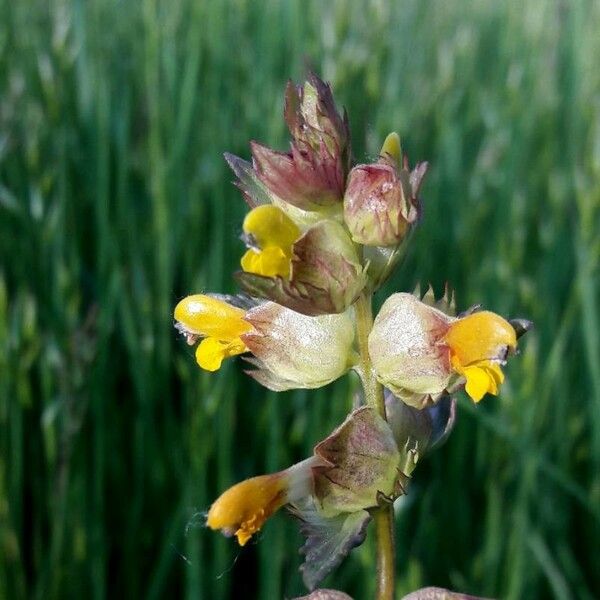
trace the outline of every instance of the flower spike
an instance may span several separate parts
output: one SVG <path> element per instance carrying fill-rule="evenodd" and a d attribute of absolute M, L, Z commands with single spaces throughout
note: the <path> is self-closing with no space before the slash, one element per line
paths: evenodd
<path fill-rule="evenodd" d="M 423 161 L 411 169 L 397 133 L 387 135 L 376 162 L 353 166 L 347 115 L 337 111 L 330 86 L 312 73 L 303 85 L 286 84 L 284 117 L 291 136 L 289 151 L 279 152 L 257 142 L 250 142 L 252 162 L 225 153 L 225 158 L 250 209 L 243 222 L 242 240 L 246 246 L 236 278 L 244 291 L 242 295 L 196 294 L 183 299 L 175 308 L 176 327 L 196 349 L 196 361 L 204 370 L 217 371 L 226 358 L 241 355 L 251 367 L 246 373 L 272 391 L 323 387 L 353 369 L 360 375 L 363 394 L 354 394 L 354 409 L 334 431 L 315 446 L 311 457 L 279 472 L 253 477 L 235 484 L 214 501 L 207 514 L 206 525 L 245 545 L 263 526 L 268 518 L 284 506 L 298 519 L 304 539 L 302 579 L 311 593 L 305 600 L 349 600 L 347 594 L 315 588 L 366 536 L 371 519 L 377 524 L 377 598 L 390 598 L 395 594 L 393 522 L 395 500 L 405 493 L 413 472 L 424 456 L 445 441 L 455 425 L 457 406 L 453 393 L 463 388 L 475 403 L 488 394 L 497 395 L 505 377 L 502 368 L 532 323 L 524 319 L 507 320 L 476 305 L 457 315 L 454 299 L 448 288 L 437 300 L 431 287 L 422 294 L 395 293 L 386 300 L 373 321 L 372 296 L 390 275 L 402 256 L 422 211 L 419 193 L 429 165 Z M 425 588 L 413 594 L 415 599 L 431 595 L 460 596 L 437 588 Z"/>

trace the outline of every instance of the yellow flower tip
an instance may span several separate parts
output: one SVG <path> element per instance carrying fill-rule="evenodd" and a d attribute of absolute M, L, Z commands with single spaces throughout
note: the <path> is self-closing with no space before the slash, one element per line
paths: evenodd
<path fill-rule="evenodd" d="M 246 240 L 250 248 L 243 256 L 241 262 L 242 269 L 247 272 L 269 277 L 279 276 L 289 278 L 293 244 L 300 236 L 300 230 L 292 220 L 279 208 L 273 205 L 262 205 L 255 208 L 248 213 L 243 224 L 243 228 Z"/>
<path fill-rule="evenodd" d="M 504 375 L 500 367 L 509 352 L 514 350 L 517 344 L 516 331 L 505 319 L 494 313 L 486 311 L 474 313 L 456 321 L 451 326 L 443 339 L 450 349 L 452 369 L 466 378 L 465 391 L 476 402 L 480 401 L 486 393 L 497 395 L 500 386 L 504 380 Z"/>
<path fill-rule="evenodd" d="M 206 337 L 213 337 L 226 341 L 232 341 L 251 330 L 251 325 L 244 321 L 245 311 L 239 308 L 230 305 L 224 301 L 212 296 L 199 294 L 186 297 L 177 304 L 174 313 L 174 318 L 185 333 Z"/>
<path fill-rule="evenodd" d="M 508 352 L 515 350 L 517 343 L 516 332 L 509 322 L 498 315 L 488 311 L 479 311 L 457 320 L 451 325 L 444 338 L 445 343 L 449 346 L 453 355 L 457 357 L 461 365 L 466 366 L 484 360 L 495 360 L 504 361 Z"/>
<path fill-rule="evenodd" d="M 228 489 L 212 505 L 207 516 L 207 526 L 214 530 L 222 530 L 225 535 L 230 536 L 235 535 L 240 546 L 244 546 L 254 533 L 260 530 L 266 520 L 287 502 L 288 479 L 285 472 L 255 477 L 241 482 Z"/>
<path fill-rule="evenodd" d="M 401 143 L 399 135 L 395 132 L 391 132 L 385 139 L 380 152 L 380 156 L 384 156 L 387 155 L 394 159 L 397 165 L 401 164 L 402 153 L 401 148 Z"/>

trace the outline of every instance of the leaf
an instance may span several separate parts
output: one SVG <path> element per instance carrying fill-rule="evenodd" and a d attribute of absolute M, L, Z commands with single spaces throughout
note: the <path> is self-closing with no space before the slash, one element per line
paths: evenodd
<path fill-rule="evenodd" d="M 364 509 L 353 513 L 344 513 L 332 518 L 324 518 L 315 510 L 314 506 L 309 505 L 301 509 L 297 507 L 291 510 L 301 521 L 300 530 L 307 540 L 300 551 L 304 556 L 304 561 L 300 568 L 305 586 L 312 591 L 331 571 L 337 567 L 353 548 L 363 543 L 366 535 L 366 528 L 372 517 Z"/>
<path fill-rule="evenodd" d="M 418 409 L 408 405 L 400 399 L 393 395 L 392 391 L 386 390 L 385 394 L 387 418 L 397 444 L 400 449 L 404 448 L 407 443 L 411 442 L 411 446 L 415 445 L 420 457 L 443 443 L 452 431 L 456 418 L 456 402 L 451 396 L 443 394 L 435 404 L 422 409 Z"/>

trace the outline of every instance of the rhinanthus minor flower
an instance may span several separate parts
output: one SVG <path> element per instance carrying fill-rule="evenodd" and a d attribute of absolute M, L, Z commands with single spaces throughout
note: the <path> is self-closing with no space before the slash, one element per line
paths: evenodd
<path fill-rule="evenodd" d="M 254 533 L 260 530 L 267 519 L 284 505 L 298 500 L 308 494 L 309 486 L 309 481 L 312 476 L 311 466 L 319 460 L 313 457 L 284 470 L 273 474 L 258 476 L 241 482 L 228 489 L 212 504 L 207 517 L 207 526 L 213 529 L 220 530 L 227 536 L 235 535 L 240 546 L 244 546 Z"/>
<path fill-rule="evenodd" d="M 343 226 L 338 221 L 324 220 L 310 227 L 294 241 L 295 232 L 300 230 L 278 206 L 266 205 L 255 208 L 248 214 L 244 223 L 244 236 L 250 247 L 242 259 L 243 272 L 237 274 L 237 279 L 246 292 L 253 295 L 268 298 L 305 315 L 320 315 L 344 312 L 356 299 L 366 285 L 366 270 L 362 265 L 356 248 Z"/>
<path fill-rule="evenodd" d="M 300 229 L 282 210 L 273 205 L 262 205 L 253 209 L 246 217 L 243 224 L 244 238 L 249 247 L 241 260 L 241 265 L 244 272 L 257 274 L 266 277 L 276 277 L 289 278 L 291 267 L 293 245 L 300 236 Z"/>
<path fill-rule="evenodd" d="M 313 456 L 282 471 L 245 480 L 226 490 L 211 506 L 207 518 L 207 526 L 221 531 L 228 536 L 236 535 L 239 545 L 245 545 L 252 535 L 258 532 L 270 516 L 285 505 L 299 520 L 307 540 L 302 552 L 306 559 L 301 569 L 307 586 L 311 590 L 335 567 L 352 548 L 363 542 L 370 517 L 368 510 L 389 502 L 402 493 L 419 457 L 448 434 L 454 424 L 454 403 L 450 398 L 436 406 L 419 412 L 389 396 L 388 405 L 392 419 L 389 424 L 371 407 L 363 407 L 354 411 L 325 439 L 315 446 Z"/>
<path fill-rule="evenodd" d="M 348 314 L 325 315 L 317 317 L 306 316 L 271 302 L 261 302 L 248 309 L 238 308 L 217 295 L 195 294 L 180 301 L 175 309 L 174 316 L 179 330 L 186 336 L 188 343 L 193 344 L 203 337 L 196 351 L 196 359 L 200 367 L 209 371 L 218 370 L 225 358 L 246 353 L 253 354 L 247 360 L 258 368 L 247 372 L 266 387 L 279 391 L 287 389 L 320 387 L 338 378 L 350 369 L 357 358 L 353 349 L 354 333 L 353 323 Z"/>
<path fill-rule="evenodd" d="M 508 356 L 516 351 L 517 337 L 515 329 L 510 323 L 495 313 L 487 311 L 478 311 L 460 318 L 452 317 L 406 293 L 397 293 L 387 299 L 376 318 L 369 339 L 369 349 L 377 379 L 407 403 L 417 406 L 422 406 L 432 401 L 446 389 L 453 379 L 463 378 L 466 392 L 475 402 L 479 402 L 486 393 L 497 394 L 504 377 L 501 368 Z"/>
<path fill-rule="evenodd" d="M 283 471 L 242 481 L 226 491 L 213 503 L 208 514 L 207 525 L 214 529 L 220 529 L 227 535 L 235 534 L 241 546 L 261 528 L 267 518 L 284 505 L 310 503 L 312 513 L 316 512 L 319 519 L 324 520 L 335 517 L 342 513 L 351 513 L 378 505 L 381 495 L 391 497 L 395 495 L 402 454 L 399 449 L 389 426 L 372 408 L 364 407 L 355 411 L 324 440 L 315 446 L 313 456 Z"/>
<path fill-rule="evenodd" d="M 195 344 L 199 338 L 203 338 L 196 350 L 196 359 L 200 367 L 209 371 L 216 371 L 221 367 L 222 361 L 226 358 L 247 352 L 247 348 L 241 336 L 251 330 L 251 325 L 244 320 L 245 311 L 229 304 L 216 296 L 196 294 L 187 297 L 178 303 L 174 311 L 176 326 L 190 345 Z"/>

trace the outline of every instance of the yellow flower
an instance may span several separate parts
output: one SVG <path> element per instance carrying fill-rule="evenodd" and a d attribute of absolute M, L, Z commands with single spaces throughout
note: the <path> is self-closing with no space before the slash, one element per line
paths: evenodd
<path fill-rule="evenodd" d="M 207 524 L 212 530 L 221 529 L 226 536 L 236 535 L 240 546 L 245 545 L 252 535 L 259 530 L 267 519 L 287 502 L 286 483 L 284 472 L 259 476 L 241 482 L 228 489 L 213 504 L 208 512 Z"/>
<path fill-rule="evenodd" d="M 387 135 L 385 139 L 380 152 L 380 156 L 388 156 L 395 162 L 397 166 L 401 166 L 402 158 L 401 142 L 399 136 L 396 132 L 392 132 Z"/>
<path fill-rule="evenodd" d="M 422 408 L 438 398 L 451 385 L 456 375 L 464 377 L 466 392 L 476 403 L 487 393 L 496 394 L 504 379 L 501 367 L 510 353 L 515 350 L 517 343 L 517 333 L 510 323 L 495 313 L 484 311 L 476 312 L 461 318 L 452 317 L 408 294 L 400 293 L 393 295 L 385 302 L 375 320 L 373 329 L 369 337 L 369 351 L 378 380 L 406 403 L 417 408 Z"/>
<path fill-rule="evenodd" d="M 196 359 L 200 367 L 209 371 L 217 371 L 225 358 L 233 356 L 247 352 L 247 347 L 240 337 L 251 330 L 252 326 L 244 320 L 245 311 L 233 306 L 222 300 L 208 295 L 196 294 L 185 298 L 176 305 L 174 316 L 178 327 L 186 336 L 189 343 L 193 344 L 200 337 L 204 337 L 196 351 Z"/>
<path fill-rule="evenodd" d="M 516 333 L 511 324 L 497 314 L 487 311 L 480 311 L 457 320 L 452 324 L 444 337 L 444 341 L 450 349 L 450 359 L 452 368 L 466 379 L 465 391 L 475 402 L 479 402 L 487 392 L 497 396 L 499 386 L 505 378 L 499 365 L 506 359 L 508 352 L 516 350 L 517 340 Z"/>
<path fill-rule="evenodd" d="M 240 546 L 244 546 L 254 533 L 260 530 L 267 519 L 287 503 L 296 501 L 310 494 L 313 466 L 322 462 L 318 457 L 311 457 L 285 470 L 272 474 L 258 476 L 243 481 L 226 490 L 210 507 L 207 518 L 207 526 L 214 530 L 221 530 L 227 536 L 236 536 Z"/>
<path fill-rule="evenodd" d="M 292 220 L 278 207 L 269 204 L 259 206 L 250 211 L 244 220 L 243 227 L 245 238 L 250 247 L 241 260 L 242 269 L 246 272 L 269 277 L 279 276 L 287 279 L 290 275 L 290 270 L 293 244 L 300 236 L 300 230 Z"/>
<path fill-rule="evenodd" d="M 389 425 L 372 407 L 361 407 L 350 414 L 341 425 L 314 447 L 312 456 L 282 471 L 245 480 L 226 490 L 210 507 L 206 523 L 212 530 L 221 530 L 225 536 L 235 536 L 242 547 L 264 524 L 267 519 L 287 503 L 293 505 L 293 511 L 303 519 L 322 522 L 378 506 L 381 496 L 394 497 L 399 491 L 397 484 L 403 457 Z"/>
<path fill-rule="evenodd" d="M 195 344 L 199 338 L 204 338 L 196 349 L 196 360 L 200 367 L 211 372 L 220 369 L 223 359 L 244 353 L 253 354 L 245 358 L 257 369 L 246 372 L 267 388 L 278 391 L 297 388 L 314 388 L 323 386 L 340 377 L 351 368 L 355 360 L 355 354 L 353 350 L 354 330 L 352 319 L 347 313 L 309 317 L 272 302 L 260 302 L 246 310 L 232 305 L 218 296 L 198 294 L 184 298 L 176 307 L 174 313 L 177 329 L 185 335 L 189 344 Z"/>

